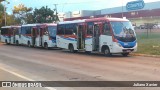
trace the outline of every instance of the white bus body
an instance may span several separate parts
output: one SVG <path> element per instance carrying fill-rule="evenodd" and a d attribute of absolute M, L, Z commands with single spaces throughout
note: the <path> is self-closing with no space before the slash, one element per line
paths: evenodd
<path fill-rule="evenodd" d="M 27 25 L 22 25 L 21 28 L 21 44 L 24 45 L 28 45 L 29 47 L 33 46 L 32 39 L 32 29 L 34 26 L 35 28 L 37 24 L 25 24 Z"/>
<path fill-rule="evenodd" d="M 6 43 L 9 44 L 17 44 L 18 45 L 20 41 L 20 26 L 3 26 L 1 29 L 1 41 Z"/>
<path fill-rule="evenodd" d="M 56 38 L 57 24 L 50 23 L 52 24 L 47 23 L 45 24 L 40 24 L 35 27 L 33 27 L 33 30 L 36 30 L 34 31 L 32 31 L 32 35 L 34 38 L 35 39 L 34 42 L 35 45 L 33 46 L 39 47 L 43 47 L 47 49 L 51 48 L 56 47 Z"/>
<path fill-rule="evenodd" d="M 115 18 L 95 18 L 91 19 L 81 20 L 76 21 L 72 21 L 60 22 L 57 27 L 57 47 L 68 49 L 72 52 L 76 52 L 80 50 L 83 50 L 87 52 L 99 52 L 103 53 L 108 56 L 112 54 L 119 53 L 120 53 L 124 56 L 127 56 L 130 52 L 134 52 L 137 51 L 137 42 L 135 32 L 133 27 L 129 20 L 125 19 Z"/>

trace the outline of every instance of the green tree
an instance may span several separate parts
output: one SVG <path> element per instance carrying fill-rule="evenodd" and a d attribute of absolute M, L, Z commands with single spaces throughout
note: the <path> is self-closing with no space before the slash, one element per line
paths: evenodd
<path fill-rule="evenodd" d="M 27 7 L 23 4 L 19 4 L 18 6 L 14 6 L 13 13 L 15 17 L 15 20 L 20 24 L 28 23 L 28 21 L 29 21 L 27 16 L 28 16 L 29 13 L 31 13 L 32 9 L 30 6 L 29 8 Z"/>
<path fill-rule="evenodd" d="M 0 27 L 3 26 L 3 22 L 4 22 L 4 6 L 0 3 Z M 0 1 L 1 2 L 1 1 Z"/>
<path fill-rule="evenodd" d="M 4 1 L 6 0 L 0 0 L 0 2 Z"/>
<path fill-rule="evenodd" d="M 6 20 L 7 18 L 7 25 L 18 25 L 20 23 L 16 22 L 15 17 L 12 13 L 12 15 L 8 15 L 7 13 L 6 17 L 7 16 Z"/>
<path fill-rule="evenodd" d="M 51 23 L 57 21 L 56 19 L 56 15 L 54 15 L 54 11 L 47 7 L 48 6 L 44 7 L 44 6 L 39 9 L 35 8 L 34 12 L 33 13 L 33 22 L 36 23 Z"/>
<path fill-rule="evenodd" d="M 26 18 L 26 22 L 31 24 L 32 22 L 33 24 L 33 13 L 27 13 L 26 16 L 27 20 Z"/>

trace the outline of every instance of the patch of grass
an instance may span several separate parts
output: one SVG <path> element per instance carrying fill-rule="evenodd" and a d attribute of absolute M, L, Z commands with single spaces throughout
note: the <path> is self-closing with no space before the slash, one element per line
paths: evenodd
<path fill-rule="evenodd" d="M 138 51 L 136 53 L 148 54 L 155 55 L 160 55 L 160 33 L 154 33 L 156 32 L 152 33 L 154 32 L 150 33 L 149 33 L 147 38 L 147 33 L 139 33 L 137 34 L 138 46 Z"/>

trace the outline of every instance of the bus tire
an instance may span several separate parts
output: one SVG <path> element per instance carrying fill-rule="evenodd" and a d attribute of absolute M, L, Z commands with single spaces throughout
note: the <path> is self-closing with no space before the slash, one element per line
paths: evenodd
<path fill-rule="evenodd" d="M 28 41 L 28 47 L 31 47 L 30 41 Z"/>
<path fill-rule="evenodd" d="M 9 43 L 6 38 L 5 42 L 8 46 L 9 44 Z"/>
<path fill-rule="evenodd" d="M 78 50 L 74 50 L 74 48 L 72 44 L 69 44 L 69 49 L 71 53 L 76 53 L 77 51 Z"/>
<path fill-rule="evenodd" d="M 51 49 L 47 46 L 49 45 L 45 42 L 44 44 L 44 48 L 48 50 Z"/>
<path fill-rule="evenodd" d="M 128 53 L 122 53 L 123 56 L 126 57 L 130 54 Z"/>
<path fill-rule="evenodd" d="M 104 55 L 107 56 L 111 56 L 110 50 L 109 47 L 105 46 L 107 47 L 104 47 L 102 48 L 103 52 Z"/>
<path fill-rule="evenodd" d="M 16 45 L 19 46 L 19 42 L 20 41 L 16 40 Z"/>

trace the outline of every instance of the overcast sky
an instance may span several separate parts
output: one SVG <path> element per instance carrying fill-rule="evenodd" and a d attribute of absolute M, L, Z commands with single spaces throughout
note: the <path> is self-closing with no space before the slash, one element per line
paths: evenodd
<path fill-rule="evenodd" d="M 51 8 L 52 9 L 54 9 L 54 5 L 52 4 L 58 4 L 57 6 L 58 12 L 66 12 L 70 11 L 85 10 L 97 10 L 102 9 L 115 7 L 120 6 L 125 6 L 127 2 L 134 1 L 136 0 L 7 0 L 11 3 L 6 5 L 7 7 L 7 12 L 10 13 L 11 13 L 12 10 L 14 6 L 15 6 L 22 3 L 23 4 L 25 4 L 25 6 L 35 8 L 39 8 L 43 6 L 47 6 Z M 160 0 L 144 0 L 145 3 L 151 2 L 160 1 Z"/>

